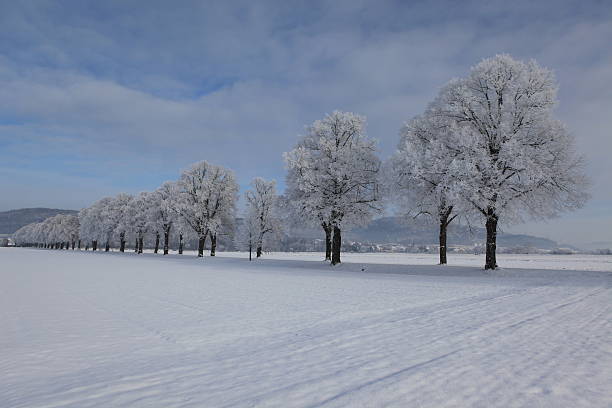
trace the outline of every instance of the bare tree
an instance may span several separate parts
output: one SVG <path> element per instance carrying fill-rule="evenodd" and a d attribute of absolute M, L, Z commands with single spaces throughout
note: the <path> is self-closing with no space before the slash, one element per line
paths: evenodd
<path fill-rule="evenodd" d="M 261 178 L 255 178 L 251 184 L 253 188 L 245 193 L 248 207 L 247 212 L 247 217 L 253 218 L 252 222 L 257 226 L 256 231 L 256 257 L 261 257 L 265 238 L 270 234 L 280 232 L 280 226 L 279 219 L 277 215 L 277 203 L 278 197 L 276 193 L 276 181 L 267 181 Z"/>

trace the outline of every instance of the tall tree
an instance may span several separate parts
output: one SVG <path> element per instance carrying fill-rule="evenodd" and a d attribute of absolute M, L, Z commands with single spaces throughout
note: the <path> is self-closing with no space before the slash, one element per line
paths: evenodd
<path fill-rule="evenodd" d="M 364 135 L 365 118 L 353 113 L 336 111 L 321 120 L 316 121 L 308 128 L 308 132 L 298 143 L 297 147 L 284 155 L 289 172 L 288 183 L 289 196 L 297 201 L 304 214 L 308 216 L 312 222 L 320 223 L 324 229 L 331 228 L 333 233 L 331 265 L 340 264 L 341 238 L 342 228 L 366 223 L 370 221 L 374 213 L 380 211 L 379 179 L 380 161 L 376 155 L 375 143 Z"/>
<path fill-rule="evenodd" d="M 460 152 L 455 161 L 457 182 L 462 184 L 464 196 L 484 218 L 487 233 L 485 269 L 496 269 L 496 238 L 499 220 L 510 223 L 526 215 L 537 218 L 554 216 L 563 211 L 581 207 L 587 198 L 587 181 L 582 168 L 582 159 L 575 153 L 573 139 L 567 130 L 552 114 L 556 101 L 556 83 L 552 72 L 539 66 L 535 61 L 526 62 L 518 61 L 507 55 L 499 55 L 485 60 L 473 67 L 468 77 L 451 81 L 442 91 L 432 106 L 432 113 L 455 123 L 457 131 L 453 132 L 452 145 Z"/>

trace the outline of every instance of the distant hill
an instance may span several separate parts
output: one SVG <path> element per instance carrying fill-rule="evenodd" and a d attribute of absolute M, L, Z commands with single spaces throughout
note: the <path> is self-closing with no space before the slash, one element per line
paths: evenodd
<path fill-rule="evenodd" d="M 397 243 L 407 245 L 419 245 L 438 244 L 438 226 L 430 222 L 425 218 L 408 221 L 399 217 L 383 217 L 372 221 L 367 227 L 360 228 L 347 232 L 347 238 L 362 241 L 367 240 L 377 242 Z M 450 224 L 448 231 L 448 245 L 471 245 L 484 242 L 486 235 L 486 229 L 475 226 L 469 227 L 464 225 Z M 521 246 L 529 246 L 544 249 L 551 249 L 557 247 L 558 243 L 549 239 L 522 234 L 514 234 L 498 232 L 498 246 L 512 247 Z"/>
<path fill-rule="evenodd" d="M 373 220 L 368 226 L 345 231 L 343 235 L 344 241 L 352 241 L 375 244 L 386 244 L 390 243 L 399 244 L 404 246 L 437 245 L 438 241 L 438 226 L 428 221 L 424 218 L 408 221 L 399 217 L 384 217 Z M 448 246 L 465 245 L 471 246 L 484 243 L 486 234 L 485 229 L 480 227 L 451 224 L 448 230 Z M 500 232 L 498 236 L 498 247 L 532 247 L 542 249 L 552 249 L 558 247 L 558 243 L 549 239 L 521 234 L 512 234 Z M 294 238 L 312 239 L 322 238 L 322 230 L 315 228 L 306 228 L 295 227 L 286 232 Z"/>
<path fill-rule="evenodd" d="M 40 208 L 25 208 L 23 209 L 19 209 L 0 212 L 0 234 L 12 234 L 20 228 L 28 224 L 36 222 L 40 222 L 47 218 L 60 214 L 77 214 L 79 211 L 62 209 Z"/>

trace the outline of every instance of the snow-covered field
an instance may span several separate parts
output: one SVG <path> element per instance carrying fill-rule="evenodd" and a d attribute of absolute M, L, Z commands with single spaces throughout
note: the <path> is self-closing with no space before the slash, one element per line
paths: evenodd
<path fill-rule="evenodd" d="M 482 257 L 450 257 L 450 261 L 467 266 L 424 265 L 436 257 L 411 255 L 346 255 L 342 266 L 332 268 L 319 261 L 320 254 L 269 254 L 267 259 L 253 262 L 227 254 L 216 258 L 185 257 L 0 248 L 0 407 L 111 407 L 338 406 L 459 407 L 612 407 L 612 281 L 610 257 L 589 258 L 520 256 L 499 257 L 504 270 L 487 273 L 480 268 Z M 518 265 L 541 269 L 511 269 Z"/>

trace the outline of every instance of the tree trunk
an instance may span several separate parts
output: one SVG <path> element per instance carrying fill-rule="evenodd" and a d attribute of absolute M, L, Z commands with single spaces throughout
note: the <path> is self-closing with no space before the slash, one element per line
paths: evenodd
<path fill-rule="evenodd" d="M 256 257 L 259 258 L 261 257 L 262 253 L 262 246 L 258 245 L 256 251 Z"/>
<path fill-rule="evenodd" d="M 163 253 L 164 255 L 168 255 L 169 251 L 169 242 L 170 226 L 167 226 L 164 231 L 164 242 Z"/>
<path fill-rule="evenodd" d="M 252 261 L 252 246 L 253 245 L 249 244 L 249 261 Z"/>
<path fill-rule="evenodd" d="M 138 240 L 138 236 L 135 237 L 135 241 L 134 252 L 137 253 L 138 253 L 138 247 L 139 249 Z"/>
<path fill-rule="evenodd" d="M 160 236 L 159 232 L 156 232 L 156 239 L 155 244 L 154 253 L 157 254 L 159 249 Z"/>
<path fill-rule="evenodd" d="M 140 235 L 138 241 L 138 253 L 141 254 L 143 253 L 143 235 Z"/>
<path fill-rule="evenodd" d="M 179 233 L 179 243 L 178 254 L 181 255 L 183 254 L 183 233 Z"/>
<path fill-rule="evenodd" d="M 94 251 L 94 253 L 97 249 L 97 240 L 93 240 L 92 243 L 92 251 Z"/>
<path fill-rule="evenodd" d="M 72 250 L 75 250 L 75 242 L 76 241 L 72 240 L 71 245 Z"/>
<path fill-rule="evenodd" d="M 88 251 L 89 250 L 89 246 L 87 243 L 85 246 L 85 251 Z"/>
<path fill-rule="evenodd" d="M 324 230 L 325 234 L 325 260 L 330 262 L 331 258 L 332 246 L 332 227 L 326 223 L 322 223 L 322 226 Z"/>
<path fill-rule="evenodd" d="M 106 242 L 105 248 L 105 252 L 109 252 L 110 248 L 110 242 L 108 239 Z"/>
<path fill-rule="evenodd" d="M 497 269 L 496 256 L 496 240 L 498 217 L 492 207 L 487 210 L 486 227 L 487 234 L 486 241 L 486 254 L 485 269 Z"/>
<path fill-rule="evenodd" d="M 125 232 L 121 232 L 120 235 L 120 252 L 124 252 L 125 250 Z"/>
<path fill-rule="evenodd" d="M 341 245 L 341 231 L 339 227 L 335 226 L 333 227 L 332 250 L 331 265 L 335 265 L 341 263 L 340 257 Z"/>
<path fill-rule="evenodd" d="M 449 223 L 449 218 L 452 208 L 440 213 L 439 224 L 439 265 L 447 265 L 447 228 Z"/>
<path fill-rule="evenodd" d="M 81 247 L 81 241 L 79 238 L 78 243 L 77 249 L 79 249 L 80 251 Z"/>
<path fill-rule="evenodd" d="M 198 243 L 198 257 L 203 257 L 204 248 L 207 235 L 203 235 L 205 236 L 200 236 Z"/>
<path fill-rule="evenodd" d="M 216 255 L 217 237 L 216 233 L 211 235 L 211 247 L 210 256 L 214 256 Z"/>

